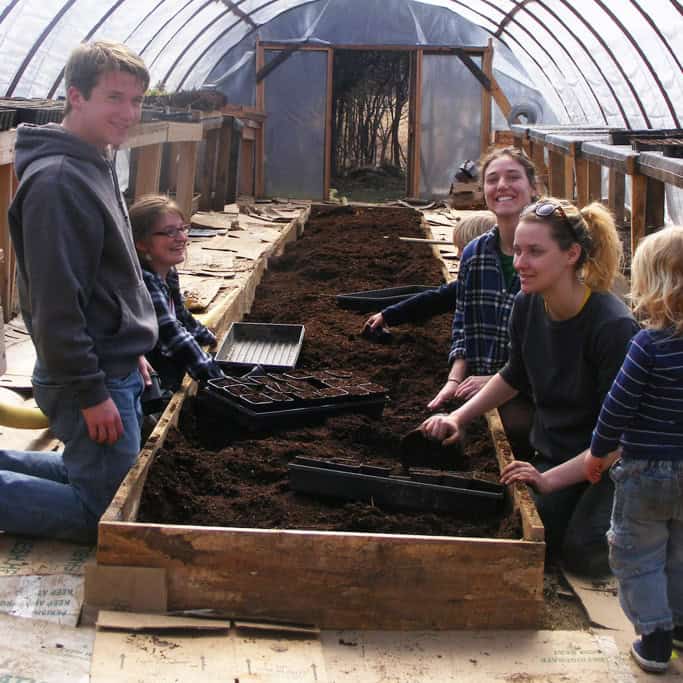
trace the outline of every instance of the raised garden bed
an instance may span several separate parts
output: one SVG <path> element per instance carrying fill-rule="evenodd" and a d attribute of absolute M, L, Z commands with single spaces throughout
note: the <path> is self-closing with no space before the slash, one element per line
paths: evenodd
<path fill-rule="evenodd" d="M 391 345 L 377 345 L 359 335 L 364 315 L 335 307 L 335 293 L 387 287 L 397 280 L 405 284 L 438 281 L 441 267 L 428 246 L 381 239 L 392 228 L 404 235 L 423 235 L 414 211 L 351 209 L 344 223 L 339 215 L 319 216 L 307 226 L 303 239 L 272 265 L 248 319 L 259 322 L 305 324 L 306 338 L 297 368 L 307 370 L 343 367 L 387 388 L 390 398 L 382 418 L 359 414 L 338 415 L 322 423 L 254 434 L 193 409 L 188 400 L 180 432 L 168 429 L 178 419 L 182 396 L 176 396 L 101 523 L 97 564 L 165 568 L 169 610 L 214 608 L 237 616 L 303 622 L 330 628 L 440 628 L 529 627 L 536 626 L 543 597 L 543 530 L 525 486 L 516 486 L 512 491 L 518 512 L 491 515 L 393 510 L 369 501 L 345 502 L 295 494 L 289 487 L 287 466 L 295 457 L 340 458 L 400 472 L 401 438 L 426 415 L 424 407 L 444 378 L 450 326 L 449 316 L 396 329 Z M 498 464 L 511 456 L 495 413 L 488 420 L 493 442 L 483 421 L 471 436 L 464 459 L 459 450 L 449 469 L 475 469 L 479 478 L 497 481 Z M 144 481 L 155 455 L 157 459 L 143 491 Z"/>

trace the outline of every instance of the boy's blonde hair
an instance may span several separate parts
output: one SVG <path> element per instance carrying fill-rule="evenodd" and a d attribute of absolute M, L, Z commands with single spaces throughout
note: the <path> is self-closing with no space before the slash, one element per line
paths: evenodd
<path fill-rule="evenodd" d="M 90 98 L 92 91 L 103 74 L 114 71 L 122 71 L 131 74 L 139 80 L 145 91 L 149 88 L 150 75 L 142 59 L 128 47 L 124 44 L 106 40 L 101 40 L 90 43 L 81 44 L 72 52 L 65 67 L 64 77 L 66 90 L 73 86 L 79 90 L 87 101 Z M 67 97 L 64 111 L 65 115 L 70 112 L 71 107 Z"/>
<path fill-rule="evenodd" d="M 620 269 L 623 253 L 622 246 L 612 214 L 602 203 L 594 202 L 580 209 L 568 201 L 552 197 L 543 197 L 522 211 L 519 221 L 549 224 L 552 237 L 562 250 L 566 251 L 576 242 L 581 248 L 581 254 L 576 264 L 576 269 L 581 275 L 586 285 L 595 291 L 607 291 L 611 289 Z M 548 203 L 554 204 L 561 208 L 546 216 L 539 216 L 536 212 L 537 206 Z"/>
<path fill-rule="evenodd" d="M 635 313 L 644 326 L 659 329 L 663 329 L 672 326 L 678 334 L 683 334 L 683 226 L 664 227 L 640 241 L 633 257 L 631 268 L 631 297 Z"/>
<path fill-rule="evenodd" d="M 453 235 L 452 237 L 454 245 L 460 251 L 472 240 L 493 228 L 496 223 L 496 215 L 492 212 L 487 210 L 473 212 L 464 217 L 453 229 Z"/>

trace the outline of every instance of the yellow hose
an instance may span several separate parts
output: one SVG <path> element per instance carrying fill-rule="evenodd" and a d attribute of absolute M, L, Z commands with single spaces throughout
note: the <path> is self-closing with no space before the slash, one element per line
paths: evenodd
<path fill-rule="evenodd" d="M 0 403 L 0 425 L 18 429 L 42 429 L 48 427 L 48 421 L 46 416 L 36 407 L 28 407 L 11 405 L 4 403 Z"/>

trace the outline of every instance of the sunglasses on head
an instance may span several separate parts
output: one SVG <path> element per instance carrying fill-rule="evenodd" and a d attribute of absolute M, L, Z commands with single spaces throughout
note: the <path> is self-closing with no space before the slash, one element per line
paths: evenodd
<path fill-rule="evenodd" d="M 576 231 L 575 231 L 573 223 L 571 222 L 564 209 L 560 203 L 552 200 L 541 200 L 536 203 L 533 208 L 534 213 L 537 217 L 544 218 L 548 218 L 556 212 L 565 222 L 574 238 L 577 239 Z"/>

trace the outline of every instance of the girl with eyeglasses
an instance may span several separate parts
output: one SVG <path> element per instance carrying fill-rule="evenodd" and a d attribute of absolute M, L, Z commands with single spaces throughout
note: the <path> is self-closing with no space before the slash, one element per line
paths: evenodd
<path fill-rule="evenodd" d="M 614 489 L 608 477 L 592 488 L 585 480 L 583 460 L 603 400 L 623 360 L 628 343 L 639 328 L 626 305 L 609 291 L 619 270 L 621 245 L 611 213 L 597 202 L 580 211 L 570 203 L 546 197 L 527 207 L 522 213 L 513 240 L 514 266 L 520 278 L 521 292 L 516 296 L 510 322 L 510 355 L 506 364 L 475 396 L 449 415 L 429 417 L 421 427 L 427 436 L 447 444 L 457 441 L 466 423 L 513 398 L 521 391 L 533 397 L 535 412 L 530 438 L 534 453 L 531 462 L 514 461 L 503 470 L 501 479 L 506 485 L 520 480 L 533 486 L 536 503 L 546 529 L 546 541 L 550 552 L 560 550 L 566 565 L 578 573 L 595 575 L 608 572 L 606 536 Z"/>
<path fill-rule="evenodd" d="M 212 332 L 198 322 L 187 309 L 182 299 L 178 274 L 175 267 L 185 259 L 189 229 L 182 211 L 174 201 L 163 195 L 148 195 L 140 198 L 129 210 L 134 239 L 142 268 L 143 278 L 152 298 L 159 327 L 159 338 L 156 346 L 146 357 L 159 375 L 162 388 L 174 391 L 178 389 L 186 372 L 196 379 L 202 381 L 223 376 L 221 369 L 202 347 L 215 345 L 216 339 Z"/>

